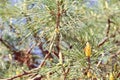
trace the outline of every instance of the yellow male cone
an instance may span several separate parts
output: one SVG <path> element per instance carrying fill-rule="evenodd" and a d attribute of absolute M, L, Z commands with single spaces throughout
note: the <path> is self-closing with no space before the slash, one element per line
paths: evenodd
<path fill-rule="evenodd" d="M 115 80 L 113 74 L 114 73 L 110 73 L 110 75 L 109 80 Z"/>
<path fill-rule="evenodd" d="M 56 28 L 55 31 L 57 33 L 59 33 L 60 32 L 58 28 Z"/>
<path fill-rule="evenodd" d="M 91 47 L 89 43 L 90 42 L 87 42 L 85 47 L 84 50 L 87 57 L 90 57 L 91 55 Z"/>
<path fill-rule="evenodd" d="M 90 71 L 87 72 L 87 76 L 89 79 L 92 75 Z"/>

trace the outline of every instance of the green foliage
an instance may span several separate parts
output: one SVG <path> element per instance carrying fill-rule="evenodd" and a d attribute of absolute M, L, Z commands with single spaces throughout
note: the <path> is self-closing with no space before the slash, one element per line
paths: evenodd
<path fill-rule="evenodd" d="M 52 60 L 50 59 L 45 59 L 46 64 L 37 70 L 37 71 L 33 69 L 33 73 L 31 74 L 22 76 L 14 80 L 21 80 L 37 78 L 35 77 L 36 71 L 40 77 L 41 75 L 44 80 L 80 80 L 93 79 L 94 76 L 96 76 L 96 79 L 109 79 L 109 73 L 113 73 L 116 80 L 120 77 L 118 76 L 120 67 L 120 55 L 119 57 L 120 51 L 120 24 L 120 0 L 98 0 L 96 4 L 90 4 L 90 2 L 86 0 L 22 0 L 14 5 L 11 5 L 9 1 L 4 1 L 4 2 L 0 0 L 0 18 L 2 19 L 0 22 L 0 30 L 2 30 L 2 39 L 0 35 L 0 79 L 6 78 L 10 78 L 16 75 L 22 74 L 25 71 L 29 71 L 27 66 L 25 64 L 21 65 L 18 61 L 14 60 L 14 53 L 12 48 L 16 48 L 16 52 L 21 51 L 26 51 L 32 42 L 35 46 L 42 42 L 43 49 L 49 51 L 53 56 Z M 87 57 L 85 56 L 84 49 L 86 42 L 90 42 L 92 49 L 92 55 L 90 58 L 90 70 L 88 67 L 89 62 L 87 61 Z M 61 53 L 63 58 L 61 64 L 59 59 L 54 53 L 54 51 L 59 54 Z M 88 79 L 87 75 L 88 70 L 91 72 L 92 76 Z M 8 47 L 3 43 L 1 39 L 8 45 L 13 47 Z M 60 20 L 58 17 L 59 9 L 60 7 Z M 38 58 L 36 55 L 32 55 L 32 57 Z M 56 31 L 57 24 L 58 22 L 58 31 Z M 57 46 L 61 47 L 59 52 Z M 106 42 L 101 45 L 101 41 Z M 104 38 L 107 38 L 107 41 L 104 41 Z M 118 56 L 111 57 L 116 54 Z M 6 58 L 8 61 L 3 60 Z M 13 28 L 15 30 L 12 33 Z M 40 58 L 41 59 L 45 60 L 44 58 Z M 16 20 L 15 22 L 11 20 Z M 108 28 L 110 24 L 110 29 Z"/>

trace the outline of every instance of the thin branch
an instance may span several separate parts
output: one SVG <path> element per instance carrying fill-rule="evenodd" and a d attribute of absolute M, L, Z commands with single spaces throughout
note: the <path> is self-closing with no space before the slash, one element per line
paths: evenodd
<path fill-rule="evenodd" d="M 39 68 L 40 68 L 45 65 L 45 61 L 46 61 L 50 54 L 49 52 L 45 57 L 43 61 L 40 65 Z"/>
<path fill-rule="evenodd" d="M 27 55 L 28 53 L 29 55 L 32 50 L 36 45 L 37 44 L 33 45 L 32 44 L 32 48 L 31 46 L 27 51 Z"/>
<path fill-rule="evenodd" d="M 31 74 L 33 73 L 30 71 L 29 72 L 25 72 L 21 74 L 17 75 L 13 76 L 15 77 L 4 79 L 7 80 L 13 80 L 17 78 L 19 78 L 26 75 Z"/>
<path fill-rule="evenodd" d="M 98 47 L 102 46 L 105 42 L 107 42 L 109 38 L 107 37 L 105 37 L 100 43 L 99 41 Z"/>
<path fill-rule="evenodd" d="M 61 2 L 57 1 L 57 8 L 58 12 L 57 10 L 56 21 L 56 28 L 58 29 L 60 25 L 60 19 L 61 15 L 60 10 L 60 3 Z"/>
<path fill-rule="evenodd" d="M 91 64 L 90 57 L 87 57 L 88 65 L 88 71 L 90 68 Z"/>
<path fill-rule="evenodd" d="M 110 36 L 109 35 L 111 24 L 110 26 L 111 22 L 110 19 L 108 19 L 107 24 L 108 25 L 107 28 L 106 33 L 106 37 Z"/>
<path fill-rule="evenodd" d="M 66 78 L 70 70 L 70 66 L 64 73 L 64 80 L 66 80 Z"/>
<path fill-rule="evenodd" d="M 58 31 L 59 31 L 60 23 L 60 19 L 61 15 L 60 10 L 60 3 L 61 2 L 57 1 L 57 11 L 58 9 L 56 16 L 56 30 L 59 30 L 57 31 L 56 31 L 56 43 L 57 53 L 59 56 L 60 50 L 60 33 Z"/>
<path fill-rule="evenodd" d="M 7 41 L 2 39 L 3 38 L 0 38 L 0 42 L 2 42 L 10 51 L 15 52 L 17 52 L 14 50 L 16 50 L 14 46 L 10 45 Z"/>
<path fill-rule="evenodd" d="M 108 27 L 107 25 L 106 33 L 106 37 L 103 39 L 101 40 L 103 41 L 99 42 L 98 47 L 102 46 L 105 42 L 107 42 L 109 38 L 110 28 L 111 27 L 111 23 L 113 23 L 108 17 L 107 23 Z"/>
<path fill-rule="evenodd" d="M 118 50 L 115 54 L 111 55 L 111 58 L 116 58 L 119 54 L 120 56 L 120 50 Z"/>
<path fill-rule="evenodd" d="M 50 53 L 48 53 L 45 57 L 43 61 L 38 68 L 33 69 L 29 71 L 25 71 L 22 73 L 18 75 L 13 76 L 15 77 L 4 79 L 7 80 L 11 80 L 22 77 L 26 75 L 32 74 L 33 72 L 39 69 L 44 65 L 47 58 L 49 57 Z"/>

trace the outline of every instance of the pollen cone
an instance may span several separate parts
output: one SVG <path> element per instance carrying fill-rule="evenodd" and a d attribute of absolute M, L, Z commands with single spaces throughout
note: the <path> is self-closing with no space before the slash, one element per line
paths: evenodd
<path fill-rule="evenodd" d="M 88 57 L 92 56 L 91 55 L 91 47 L 89 43 L 90 42 L 87 42 L 85 48 L 84 47 L 85 55 Z"/>

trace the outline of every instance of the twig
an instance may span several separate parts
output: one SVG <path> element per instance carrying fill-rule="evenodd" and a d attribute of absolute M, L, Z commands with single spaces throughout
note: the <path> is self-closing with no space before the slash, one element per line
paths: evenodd
<path fill-rule="evenodd" d="M 49 59 L 49 55 L 52 53 L 49 52 L 45 57 L 43 61 L 39 66 L 38 68 L 42 68 L 40 67 L 44 66 L 45 62 L 47 59 L 48 57 Z"/>
<path fill-rule="evenodd" d="M 106 37 L 110 36 L 109 35 L 109 33 L 111 25 L 110 26 L 111 22 L 110 19 L 108 19 L 107 24 L 108 25 L 107 28 L 106 33 Z"/>
<path fill-rule="evenodd" d="M 106 36 L 100 43 L 99 41 L 98 47 L 102 46 L 105 42 L 107 42 L 109 38 L 109 34 L 111 25 L 109 24 L 114 23 L 109 19 L 111 18 L 108 18 L 107 23 L 108 27 L 107 25 Z"/>
<path fill-rule="evenodd" d="M 37 44 L 33 45 L 32 44 L 32 48 L 31 46 L 27 51 L 27 55 L 28 53 L 29 55 L 32 50 Z"/>
<path fill-rule="evenodd" d="M 120 55 L 120 50 L 118 50 L 115 54 L 111 55 L 111 59 L 112 58 L 116 57 L 115 58 L 119 55 Z"/>
<path fill-rule="evenodd" d="M 15 50 L 16 50 L 14 46 L 10 45 L 7 41 L 2 39 L 3 38 L 0 38 L 0 42 L 2 42 L 10 51 L 15 52 Z"/>
<path fill-rule="evenodd" d="M 58 12 L 57 10 L 56 21 L 56 28 L 58 29 L 60 25 L 60 19 L 61 15 L 60 10 L 60 3 L 61 2 L 57 1 L 57 8 Z"/>
<path fill-rule="evenodd" d="M 64 73 L 64 80 L 66 80 L 66 78 L 70 70 L 70 66 Z"/>
<path fill-rule="evenodd" d="M 29 71 L 26 71 L 18 75 L 13 76 L 15 77 L 4 79 L 7 80 L 13 80 L 13 79 L 21 77 L 26 75 L 31 74 L 35 71 L 39 69 L 44 65 L 47 58 L 49 57 L 50 53 L 48 53 L 45 57 L 43 61 L 38 68 L 33 69 Z"/>
<path fill-rule="evenodd" d="M 102 46 L 105 42 L 107 42 L 109 38 L 107 37 L 105 37 L 100 43 L 99 41 L 98 47 Z"/>
<path fill-rule="evenodd" d="M 15 77 L 4 79 L 7 80 L 13 80 L 17 78 L 21 78 L 20 77 L 33 73 L 30 71 L 29 72 L 25 72 L 21 74 L 14 76 Z"/>
<path fill-rule="evenodd" d="M 57 29 L 56 34 L 56 45 L 57 53 L 59 56 L 60 50 L 60 35 L 59 31 L 60 23 L 60 19 L 61 15 L 60 10 L 60 3 L 61 2 L 57 1 L 57 11 L 58 9 L 56 16 L 56 31 Z"/>
<path fill-rule="evenodd" d="M 90 62 L 90 57 L 87 57 L 88 65 L 88 71 L 90 69 L 91 61 Z"/>

